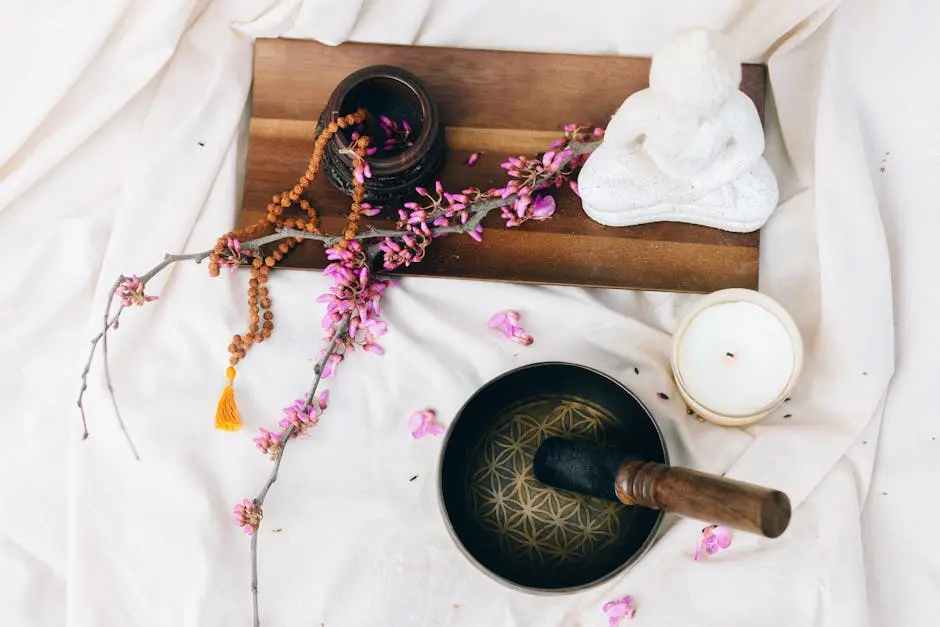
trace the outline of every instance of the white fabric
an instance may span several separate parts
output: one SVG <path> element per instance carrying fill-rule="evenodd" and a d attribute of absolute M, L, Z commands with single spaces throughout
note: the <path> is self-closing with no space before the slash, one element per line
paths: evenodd
<path fill-rule="evenodd" d="M 278 272 L 271 281 L 278 328 L 243 364 L 236 385 L 247 428 L 230 435 L 212 429 L 212 413 L 222 384 L 228 338 L 246 324 L 245 276 L 207 280 L 205 267 L 180 264 L 151 283 L 159 302 L 127 314 L 110 344 L 115 388 L 143 462 L 133 462 L 114 420 L 97 361 L 87 397 L 91 437 L 82 443 L 75 399 L 89 340 L 100 324 L 104 296 L 118 273 L 144 272 L 167 251 L 200 251 L 231 226 L 240 198 L 253 36 L 273 36 L 594 53 L 649 54 L 676 28 L 695 25 L 726 29 L 746 57 L 768 61 L 775 104 L 767 154 L 781 182 L 782 205 L 763 232 L 761 288 L 793 312 L 807 343 L 806 372 L 786 411 L 742 432 L 689 421 L 680 403 L 657 400 L 656 391 L 669 391 L 668 334 L 693 296 L 409 279 L 386 296 L 387 356 L 352 356 L 330 384 L 331 406 L 311 438 L 292 444 L 267 503 L 260 541 L 261 608 L 264 625 L 606 626 L 601 604 L 629 592 L 637 601 L 636 625 L 933 626 L 940 611 L 937 518 L 940 500 L 932 480 L 940 471 L 935 384 L 938 368 L 936 263 L 932 248 L 940 193 L 940 102 L 934 62 L 940 57 L 940 8 L 923 1 L 846 0 L 837 10 L 829 1 L 591 2 L 220 0 L 9 2 L 0 5 L 0 241 L 11 265 L 1 306 L 0 437 L 0 601 L 6 626 L 120 627 L 250 625 L 248 541 L 230 522 L 232 504 L 258 493 L 271 464 L 252 447 L 251 438 L 306 388 L 320 343 L 324 278 L 311 272 Z M 474 388 L 511 367 L 545 358 L 587 363 L 624 380 L 653 406 L 677 462 L 784 489 L 797 507 L 790 530 L 776 542 L 736 533 L 732 549 L 702 564 L 691 561 L 700 522 L 675 521 L 639 565 L 607 585 L 575 595 L 539 597 L 509 592 L 468 565 L 449 541 L 438 512 L 433 479 L 440 439 L 411 440 L 406 415 L 433 406 L 446 421 Z M 489 332 L 484 323 L 495 310 L 517 307 L 536 344 L 522 349 Z"/>

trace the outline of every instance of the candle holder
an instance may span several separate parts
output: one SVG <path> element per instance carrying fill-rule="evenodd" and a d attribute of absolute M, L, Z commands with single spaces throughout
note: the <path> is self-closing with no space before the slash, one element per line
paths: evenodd
<path fill-rule="evenodd" d="M 778 303 L 764 294 L 748 289 L 727 289 L 711 293 L 700 300 L 685 313 L 673 337 L 671 367 L 681 397 L 696 414 L 705 419 L 724 426 L 746 426 L 761 420 L 788 398 L 802 371 L 803 363 L 803 344 L 800 332 L 789 313 Z"/>
<path fill-rule="evenodd" d="M 385 65 L 375 65 L 362 68 L 346 77 L 333 91 L 318 120 L 318 133 L 329 121 L 362 108 L 367 111 L 368 117 L 361 130 L 349 129 L 336 133 L 326 146 L 323 168 L 329 181 L 344 194 L 351 196 L 353 187 L 353 162 L 348 150 L 354 131 L 371 137 L 376 152 L 366 158 L 373 175 L 364 182 L 364 201 L 381 203 L 402 198 L 414 192 L 416 186 L 431 187 L 444 164 L 446 153 L 445 129 L 436 104 L 422 82 L 415 75 L 400 67 Z M 407 130 L 407 138 L 391 138 L 381 116 L 397 125 L 396 130 Z"/>

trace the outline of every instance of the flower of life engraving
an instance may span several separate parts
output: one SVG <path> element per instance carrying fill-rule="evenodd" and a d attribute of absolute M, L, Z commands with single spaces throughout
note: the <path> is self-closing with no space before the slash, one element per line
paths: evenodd
<path fill-rule="evenodd" d="M 585 438 L 601 445 L 605 444 L 605 428 L 615 427 L 619 423 L 614 416 L 593 404 L 579 399 L 555 397 L 532 400 L 513 408 L 500 417 L 478 442 L 470 455 L 469 486 L 470 511 L 485 534 L 490 535 L 509 557 L 544 566 L 589 562 L 608 547 L 618 542 L 627 530 L 622 517 L 624 505 L 543 486 L 535 477 L 531 462 L 540 443 L 549 436 Z"/>

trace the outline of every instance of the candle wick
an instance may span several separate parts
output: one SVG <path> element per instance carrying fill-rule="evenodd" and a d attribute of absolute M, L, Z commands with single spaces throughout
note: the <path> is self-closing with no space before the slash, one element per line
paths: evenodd
<path fill-rule="evenodd" d="M 733 359 L 735 358 L 735 356 L 734 354 L 730 352 L 726 352 L 726 356 Z"/>

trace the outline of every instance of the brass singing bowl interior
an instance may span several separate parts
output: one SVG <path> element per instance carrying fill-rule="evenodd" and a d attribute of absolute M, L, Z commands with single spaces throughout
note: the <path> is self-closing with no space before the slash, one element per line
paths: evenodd
<path fill-rule="evenodd" d="M 531 592 L 563 592 L 579 590 L 601 583 L 628 567 L 650 547 L 662 517 L 662 512 L 603 500 L 544 486 L 533 476 L 532 459 L 541 441 L 550 436 L 580 437 L 602 445 L 614 446 L 649 460 L 669 463 L 663 436 L 649 412 L 627 388 L 604 374 L 579 365 L 552 362 L 526 366 L 501 375 L 477 391 L 459 411 L 446 436 L 440 463 L 439 488 L 444 520 L 462 553 L 481 569 L 510 586 Z"/>

